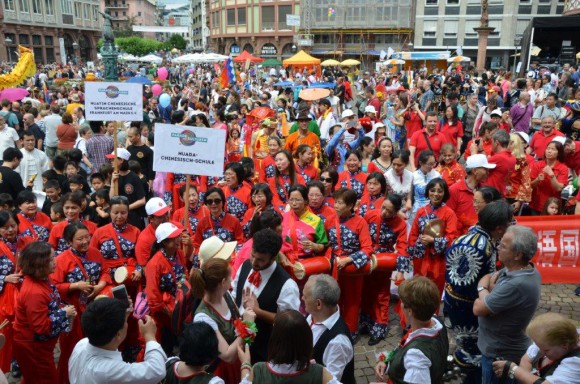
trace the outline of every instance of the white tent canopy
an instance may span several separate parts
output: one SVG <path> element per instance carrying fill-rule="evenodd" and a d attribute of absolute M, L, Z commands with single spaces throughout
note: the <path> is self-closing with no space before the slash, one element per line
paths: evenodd
<path fill-rule="evenodd" d="M 183 64 L 188 63 L 192 64 L 205 63 L 214 63 L 226 60 L 228 59 L 228 56 L 221 55 L 213 53 L 194 53 L 192 54 L 186 54 L 173 59 L 172 62 L 178 64 Z"/>
<path fill-rule="evenodd" d="M 152 54 L 148 54 L 150 55 L 143 56 L 138 58 L 134 61 L 139 61 L 143 62 L 154 63 L 160 64 L 163 60 L 162 58 Z"/>

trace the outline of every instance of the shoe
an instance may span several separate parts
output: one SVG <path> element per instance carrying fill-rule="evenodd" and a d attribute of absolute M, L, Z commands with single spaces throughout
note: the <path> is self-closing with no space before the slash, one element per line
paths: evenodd
<path fill-rule="evenodd" d="M 351 337 L 352 342 L 353 346 L 357 344 L 360 339 L 360 334 L 356 333 L 354 334 L 352 334 Z"/>
<path fill-rule="evenodd" d="M 575 294 L 576 296 L 580 296 L 580 286 L 578 286 L 575 290 Z"/>
<path fill-rule="evenodd" d="M 368 342 L 369 347 L 370 346 L 373 346 L 379 344 L 382 340 L 382 338 L 379 338 L 371 337 Z"/>

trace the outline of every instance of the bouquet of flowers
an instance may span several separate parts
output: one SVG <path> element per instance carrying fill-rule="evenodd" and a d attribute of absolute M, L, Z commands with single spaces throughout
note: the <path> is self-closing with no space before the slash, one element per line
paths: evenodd
<path fill-rule="evenodd" d="M 256 337 L 258 331 L 255 322 L 243 321 L 240 319 L 236 319 L 234 322 L 235 334 L 243 340 L 248 346 L 252 344 Z"/>

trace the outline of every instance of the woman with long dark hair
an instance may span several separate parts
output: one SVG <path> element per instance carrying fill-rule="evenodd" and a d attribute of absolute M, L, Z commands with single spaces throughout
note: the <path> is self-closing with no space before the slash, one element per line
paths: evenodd
<path fill-rule="evenodd" d="M 368 173 L 378 172 L 385 173 L 390 169 L 392 165 L 393 145 L 391 139 L 385 136 L 380 139 L 379 140 L 376 147 L 375 154 L 372 160 L 368 165 L 367 170 Z"/>
<path fill-rule="evenodd" d="M 553 141 L 547 145 L 543 160 L 537 162 L 532 164 L 530 174 L 532 193 L 532 197 L 528 208 L 531 215 L 539 215 L 543 209 L 546 200 L 550 197 L 555 197 L 559 198 L 562 190 L 566 185 L 568 177 L 568 167 L 563 163 L 564 159 L 564 153 L 563 144 Z"/>
<path fill-rule="evenodd" d="M 300 144 L 296 149 L 294 153 L 295 161 L 295 165 L 297 174 L 301 175 L 306 183 L 310 182 L 312 180 L 316 180 L 320 174 L 320 170 L 313 165 L 313 153 L 312 149 L 309 145 L 305 144 Z"/>
<path fill-rule="evenodd" d="M 253 218 L 260 215 L 267 209 L 275 209 L 272 204 L 273 196 L 272 192 L 268 184 L 262 183 L 258 183 L 252 187 L 250 194 L 251 196 L 251 205 L 247 211 L 246 211 L 242 220 L 242 228 L 244 235 L 246 238 L 250 237 L 250 226 Z"/>
<path fill-rule="evenodd" d="M 320 181 L 323 185 L 324 188 L 323 193 L 325 201 L 324 204 L 333 207 L 334 205 L 334 193 L 339 179 L 339 175 L 337 171 L 332 168 L 328 168 L 323 170 L 320 176 Z"/>
<path fill-rule="evenodd" d="M 461 153 L 462 142 L 463 138 L 463 125 L 461 121 L 458 117 L 458 107 L 450 105 L 446 108 L 445 112 L 445 116 L 444 123 L 438 127 L 438 130 L 445 135 L 447 141 L 453 144 L 455 151 L 455 156 L 459 157 Z"/>
<path fill-rule="evenodd" d="M 60 353 L 58 368 L 59 382 L 63 383 L 68 382 L 68 362 L 76 343 L 84 337 L 81 325 L 80 317 L 88 304 L 108 285 L 112 283 L 111 277 L 104 268 L 104 261 L 99 250 L 90 246 L 91 236 L 85 226 L 79 222 L 73 222 L 66 227 L 63 234 L 64 238 L 71 246 L 57 257 L 55 270 L 50 276 L 51 281 L 55 284 L 64 302 L 74 305 L 77 315 L 72 323 L 70 332 L 62 334 L 59 339 Z"/>
<path fill-rule="evenodd" d="M 288 191 L 291 186 L 297 184 L 305 184 L 303 177 L 299 174 L 296 174 L 296 171 L 293 159 L 290 153 L 285 150 L 281 150 L 275 156 L 276 166 L 274 176 L 268 179 L 268 183 L 273 192 L 274 196 L 273 198 L 274 206 L 281 211 L 285 210 L 287 203 L 288 195 Z"/>

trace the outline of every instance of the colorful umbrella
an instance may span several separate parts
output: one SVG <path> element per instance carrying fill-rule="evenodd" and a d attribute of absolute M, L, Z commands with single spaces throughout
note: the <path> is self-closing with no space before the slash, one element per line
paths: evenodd
<path fill-rule="evenodd" d="M 330 92 L 328 89 L 314 88 L 307 88 L 309 89 L 304 89 L 300 91 L 299 96 L 299 98 L 304 99 L 302 100 L 313 101 L 318 100 L 329 96 Z"/>
<path fill-rule="evenodd" d="M 329 59 L 324 61 L 321 64 L 321 66 L 325 67 L 326 66 L 336 66 L 340 65 L 340 62 L 336 61 L 338 60 Z"/>
<path fill-rule="evenodd" d="M 276 116 L 276 112 L 272 109 L 268 107 L 256 107 L 249 112 L 246 117 L 246 123 L 250 125 L 262 121 L 267 118 L 272 118 Z"/>
<path fill-rule="evenodd" d="M 391 60 L 387 60 L 382 64 L 387 65 L 400 65 L 405 64 L 405 60 L 399 59 L 389 59 Z"/>
<path fill-rule="evenodd" d="M 472 60 L 468 57 L 464 56 L 454 56 L 456 57 L 451 57 L 447 59 L 447 62 L 452 63 L 456 63 L 461 62 L 470 61 Z"/>
<path fill-rule="evenodd" d="M 348 59 L 343 61 L 339 64 L 342 66 L 356 66 L 361 64 L 360 61 L 353 59 Z"/>
<path fill-rule="evenodd" d="M 29 91 L 25 89 L 21 88 L 8 88 L 1 91 L 0 92 L 0 100 L 7 99 L 11 102 L 16 101 L 18 101 L 29 95 Z"/>

